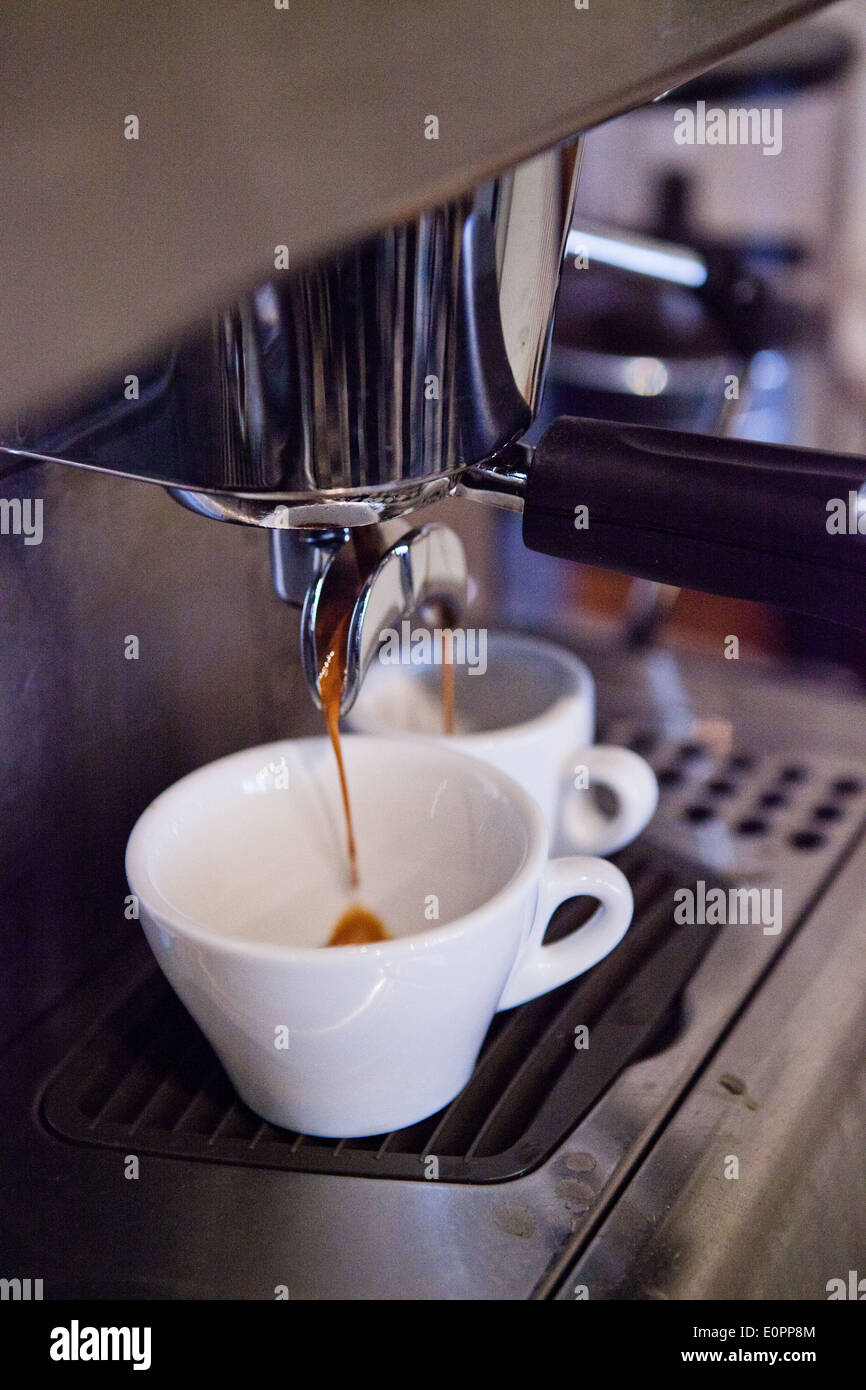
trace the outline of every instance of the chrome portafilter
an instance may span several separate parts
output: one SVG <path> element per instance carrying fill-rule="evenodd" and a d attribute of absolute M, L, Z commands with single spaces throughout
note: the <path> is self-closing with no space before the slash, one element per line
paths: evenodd
<path fill-rule="evenodd" d="M 300 619 L 302 668 L 314 703 L 322 708 L 319 674 L 324 653 L 317 649 L 318 618 L 329 593 L 355 594 L 349 619 L 341 714 L 346 714 L 353 706 L 365 673 L 384 640 L 396 630 L 403 619 L 441 604 L 451 623 L 460 617 L 466 603 L 468 577 L 465 551 L 457 533 L 437 522 L 414 527 L 400 519 L 364 529 L 364 545 L 372 567 L 366 577 L 359 581 L 355 544 L 348 531 L 309 534 L 290 530 L 272 532 L 272 555 L 275 586 L 281 599 L 301 609 Z"/>

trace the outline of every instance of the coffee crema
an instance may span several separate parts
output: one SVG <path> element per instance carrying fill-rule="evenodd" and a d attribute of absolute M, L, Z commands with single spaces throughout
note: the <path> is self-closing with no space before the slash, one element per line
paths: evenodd
<path fill-rule="evenodd" d="M 338 920 L 327 943 L 329 947 L 365 944 L 392 939 L 379 917 L 359 904 L 352 904 Z"/>

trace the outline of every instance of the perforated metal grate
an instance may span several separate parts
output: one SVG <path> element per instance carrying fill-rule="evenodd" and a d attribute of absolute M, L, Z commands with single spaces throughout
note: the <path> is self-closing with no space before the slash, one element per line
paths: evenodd
<path fill-rule="evenodd" d="M 761 757 L 754 751 L 736 747 L 728 724 L 712 721 L 696 725 L 692 736 L 681 741 L 638 729 L 629 721 L 619 721 L 606 732 L 607 741 L 625 743 L 648 759 L 656 771 L 661 793 L 659 810 L 651 826 L 650 838 L 728 876 L 770 875 L 803 857 L 838 853 L 866 812 L 866 774 L 838 758 L 790 752 Z"/>

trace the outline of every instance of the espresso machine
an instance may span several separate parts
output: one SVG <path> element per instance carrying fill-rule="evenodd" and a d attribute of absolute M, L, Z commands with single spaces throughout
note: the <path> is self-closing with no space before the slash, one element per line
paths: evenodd
<path fill-rule="evenodd" d="M 569 273 L 583 131 L 675 88 L 760 36 L 823 6 L 798 0 L 745 0 L 693 14 L 688 3 L 499 7 L 496 22 L 446 0 L 394 20 L 388 9 L 226 7 L 215 27 L 201 6 L 156 19 L 83 5 L 59 43 L 29 13 L 5 22 L 13 58 L 0 152 L 10 196 L 0 320 L 15 327 L 0 346 L 0 478 L 9 526 L 40 498 L 44 542 L 5 548 L 4 783 L 7 987 L 0 1107 L 7 1135 L 0 1273 L 45 1269 L 46 1297 L 271 1298 L 277 1284 L 301 1298 L 349 1297 L 362 1260 L 365 1297 L 510 1298 L 617 1298 L 818 1297 L 863 1236 L 848 1160 L 857 1115 L 861 834 L 866 818 L 866 741 L 853 700 L 697 663 L 684 672 L 663 652 L 598 665 L 606 734 L 646 754 L 659 774 L 663 805 L 648 834 L 618 858 L 636 890 L 636 924 L 623 947 L 580 980 L 495 1020 L 471 1084 L 443 1114 L 399 1134 L 333 1142 L 274 1129 L 241 1106 L 199 1032 L 170 994 L 125 915 L 121 848 L 137 811 L 176 775 L 245 743 L 318 728 L 317 608 L 333 577 L 351 566 L 355 528 L 374 533 L 379 563 L 356 589 L 342 707 L 349 711 L 384 627 L 434 601 L 467 602 L 467 556 L 436 504 L 519 513 L 527 549 L 661 583 L 773 604 L 858 629 L 866 622 L 866 461 L 860 456 L 563 416 L 533 436 L 561 277 Z M 785 926 L 777 938 L 710 926 L 671 930 L 671 890 L 682 881 L 753 882 L 768 874 L 785 889 Z M 817 1226 L 795 1164 L 806 1144 L 838 1196 Z M 732 1147 L 753 1160 L 744 1200 L 719 1190 L 714 1164 Z M 139 1202 L 118 1177 L 126 1153 L 141 1154 L 150 1182 Z M 586 1019 L 598 1040 L 589 1059 L 560 1045 Z M 266 542 L 277 595 L 299 613 L 300 637 L 268 590 Z M 828 503 L 841 497 L 854 524 L 828 530 Z M 424 1182 L 423 1156 L 441 1156 L 441 1182 Z M 763 1258 L 742 1269 L 747 1240 L 761 1241 Z M 814 1016 L 825 1020 L 819 1046 L 804 1045 Z"/>

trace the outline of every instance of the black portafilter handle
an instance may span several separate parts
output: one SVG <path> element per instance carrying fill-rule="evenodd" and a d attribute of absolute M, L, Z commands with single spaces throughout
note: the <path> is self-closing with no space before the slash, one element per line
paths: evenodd
<path fill-rule="evenodd" d="M 774 605 L 866 630 L 866 458 L 625 424 L 561 417 L 550 426 L 536 446 L 525 490 L 523 537 L 529 549 L 677 586 Z M 864 535 L 857 532 L 862 507 Z"/>

